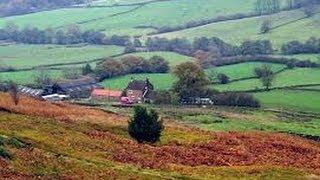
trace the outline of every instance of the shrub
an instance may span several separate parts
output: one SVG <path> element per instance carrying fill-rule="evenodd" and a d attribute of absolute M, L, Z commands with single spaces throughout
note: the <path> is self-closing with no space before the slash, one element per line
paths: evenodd
<path fill-rule="evenodd" d="M 172 102 L 172 98 L 173 100 L 172 93 L 169 91 L 157 91 L 156 93 L 155 91 L 154 100 L 154 104 L 166 104 L 166 105 L 174 103 Z"/>
<path fill-rule="evenodd" d="M 162 121 L 159 121 L 159 119 L 158 115 L 156 111 L 152 109 L 148 111 L 145 107 L 137 106 L 134 109 L 134 117 L 129 121 L 129 125 L 128 130 L 131 137 L 135 139 L 140 143 L 148 142 L 149 143 L 154 143 L 160 140 L 161 132 L 163 131 L 164 127 Z"/>
<path fill-rule="evenodd" d="M 17 148 L 25 148 L 26 146 L 26 144 L 22 142 L 22 141 L 15 137 L 13 137 L 9 139 L 8 144 L 9 144 L 14 147 Z"/>
<path fill-rule="evenodd" d="M 2 157 L 6 159 L 12 159 L 12 155 L 6 150 L 4 148 L 0 147 L 0 157 Z"/>
<path fill-rule="evenodd" d="M 233 92 L 229 93 L 226 93 L 220 94 L 215 97 L 215 104 L 218 105 L 228 106 L 245 107 L 249 107 L 258 108 L 261 106 L 259 101 L 252 96 L 252 95 L 244 93 L 238 93 Z"/>
<path fill-rule="evenodd" d="M 221 73 L 217 75 L 218 80 L 220 84 L 226 84 L 230 82 L 230 80 L 228 76 L 222 73 Z"/>

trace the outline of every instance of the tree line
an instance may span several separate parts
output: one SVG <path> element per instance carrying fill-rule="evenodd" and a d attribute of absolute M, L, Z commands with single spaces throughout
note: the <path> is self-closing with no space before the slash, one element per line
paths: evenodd
<path fill-rule="evenodd" d="M 0 16 L 3 16 L 16 15 L 28 13 L 35 12 L 43 10 L 58 8 L 62 7 L 66 7 L 74 5 L 81 4 L 85 3 L 88 0 L 3 0 L 1 1 L 0 2 Z"/>
<path fill-rule="evenodd" d="M 89 30 L 83 31 L 76 25 L 71 25 L 64 29 L 59 29 L 57 30 L 52 28 L 48 28 L 44 30 L 39 29 L 35 27 L 28 26 L 21 29 L 13 23 L 8 23 L 4 28 L 0 29 L 0 40 L 6 40 L 23 43 L 30 44 L 58 44 L 63 45 L 84 43 L 97 44 L 101 45 L 104 44 L 109 44 L 122 46 L 126 46 L 130 41 L 130 36 L 120 36 L 114 35 L 107 38 L 105 34 L 98 31 L 93 30 Z"/>
<path fill-rule="evenodd" d="M 95 70 L 94 71 L 95 76 L 101 81 L 105 79 L 129 74 L 150 73 L 167 73 L 169 70 L 169 63 L 163 58 L 159 56 L 154 56 L 149 59 L 145 59 L 141 57 L 133 56 L 125 56 L 119 60 L 113 59 L 108 59 L 98 64 L 97 65 Z"/>
<path fill-rule="evenodd" d="M 320 53 L 320 38 L 311 37 L 311 38 L 306 41 L 305 43 L 297 41 L 291 41 L 283 45 L 281 49 L 284 54 L 293 54 L 310 53 Z"/>
<path fill-rule="evenodd" d="M 215 56 L 223 57 L 240 55 L 244 55 L 271 54 L 274 52 L 272 44 L 269 40 L 245 41 L 239 46 L 235 46 L 227 43 L 220 39 L 215 37 L 210 38 L 204 37 L 196 38 L 191 42 L 186 39 L 177 38 L 173 39 L 160 38 L 156 37 L 157 38 L 149 38 L 146 42 L 146 48 L 150 51 L 171 51 L 187 55 L 194 55 L 199 50 L 207 52 L 213 52 L 210 54 L 215 54 Z"/>

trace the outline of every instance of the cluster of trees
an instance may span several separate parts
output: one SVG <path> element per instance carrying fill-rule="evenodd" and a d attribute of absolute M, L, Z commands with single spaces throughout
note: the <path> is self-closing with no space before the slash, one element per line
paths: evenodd
<path fill-rule="evenodd" d="M 210 38 L 204 37 L 193 39 L 195 40 L 191 42 L 185 39 L 178 38 L 170 40 L 170 39 L 155 37 L 157 38 L 149 38 L 146 42 L 146 46 L 149 51 L 173 51 L 182 54 L 189 55 L 193 55 L 199 50 L 203 51 L 208 52 L 216 57 L 220 57 L 241 55 L 272 54 L 273 50 L 272 43 L 267 40 L 247 41 L 243 42 L 240 46 L 234 46 L 225 42 L 218 38 L 214 37 Z"/>
<path fill-rule="evenodd" d="M 165 73 L 169 71 L 169 63 L 163 58 L 159 56 L 154 56 L 149 59 L 145 59 L 141 57 L 133 56 L 126 56 L 119 60 L 112 59 L 108 59 L 97 65 L 95 72 L 99 79 L 102 80 L 108 78 L 129 74 L 146 73 Z"/>
<path fill-rule="evenodd" d="M 21 29 L 16 25 L 12 23 L 8 23 L 3 29 L 0 29 L 0 40 L 7 40 L 29 44 L 59 44 L 63 45 L 70 44 L 86 43 L 95 44 L 108 44 L 124 46 L 128 45 L 130 42 L 130 37 L 126 36 L 115 36 L 107 37 L 102 33 L 98 31 L 92 30 L 83 31 L 76 25 L 71 25 L 64 30 L 57 30 L 50 28 L 44 29 L 46 30 L 41 30 L 35 27 L 28 26 Z"/>
<path fill-rule="evenodd" d="M 230 106 L 260 107 L 260 102 L 248 94 L 234 93 L 220 93 L 216 91 L 209 88 L 208 86 L 210 83 L 208 78 L 206 74 L 200 65 L 192 62 L 187 62 L 179 65 L 174 68 L 173 73 L 177 80 L 173 85 L 171 92 L 163 92 L 156 96 L 156 103 L 165 104 L 171 104 L 174 99 L 178 103 L 185 103 L 194 102 L 198 98 L 208 98 L 214 101 L 214 104 Z"/>
<path fill-rule="evenodd" d="M 255 12 L 260 15 L 266 14 L 270 14 L 279 12 L 281 9 L 280 5 L 280 1 L 278 0 L 257 0 L 257 2 L 255 4 Z"/>
<path fill-rule="evenodd" d="M 27 13 L 40 11 L 43 10 L 70 6 L 79 4 L 86 3 L 87 0 L 2 0 L 0 3 L 0 16 L 5 16 L 23 14 Z"/>
<path fill-rule="evenodd" d="M 314 37 L 312 37 L 304 43 L 297 41 L 291 41 L 287 43 L 282 46 L 282 52 L 285 54 L 292 54 L 309 53 L 320 53 L 320 38 L 318 39 Z"/>

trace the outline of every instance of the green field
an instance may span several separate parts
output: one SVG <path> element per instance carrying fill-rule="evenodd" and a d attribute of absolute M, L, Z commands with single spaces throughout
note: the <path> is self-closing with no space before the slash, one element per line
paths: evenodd
<path fill-rule="evenodd" d="M 172 85 L 174 81 L 174 79 L 171 74 L 131 74 L 133 75 L 128 75 L 105 80 L 101 83 L 105 88 L 109 89 L 122 90 L 126 88 L 128 84 L 131 80 L 131 78 L 138 80 L 145 80 L 147 77 L 154 86 L 156 90 L 164 90 L 169 89 Z"/>
<path fill-rule="evenodd" d="M 313 62 L 320 63 L 320 54 L 298 54 L 294 55 L 285 55 L 280 57 L 293 58 L 294 58 L 302 60 L 309 60 Z"/>
<path fill-rule="evenodd" d="M 90 21 L 94 21 L 101 18 L 107 18 L 111 15 L 118 13 L 124 12 L 135 7 L 113 7 L 111 8 L 81 8 L 61 9 L 49 11 L 46 11 L 24 15 L 6 17 L 4 18 L 0 18 L 0 27 L 4 27 L 8 22 L 12 22 L 21 27 L 29 26 L 31 25 L 43 29 L 51 27 L 52 28 L 76 24 L 81 24 Z"/>
<path fill-rule="evenodd" d="M 96 6 L 103 6 L 120 5 L 125 5 L 123 4 L 127 5 L 130 4 L 143 3 L 151 1 L 152 0 L 96 0 L 91 3 L 91 5 Z"/>
<path fill-rule="evenodd" d="M 38 75 L 38 74 L 42 72 L 43 71 L 32 70 L 34 71 L 30 71 L 12 72 L 1 72 L 0 75 L 0 82 L 3 81 L 12 81 L 18 84 L 24 85 L 31 84 L 35 83 L 35 79 Z M 63 75 L 62 70 L 46 70 L 46 72 L 49 76 L 50 78 L 54 79 L 58 79 L 63 77 Z"/>
<path fill-rule="evenodd" d="M 196 37 L 206 36 L 207 37 L 218 37 L 230 43 L 235 44 L 239 44 L 245 40 L 250 40 L 267 39 L 271 40 L 275 47 L 279 50 L 282 44 L 286 42 L 294 40 L 305 41 L 311 37 L 311 36 L 320 37 L 320 21 L 319 23 L 320 14 L 316 14 L 310 18 L 294 21 L 295 20 L 305 17 L 302 11 L 298 10 L 293 11 L 285 11 L 274 15 L 258 17 L 227 21 L 216 23 L 194 28 L 158 35 L 156 36 L 171 38 L 183 37 L 185 38 L 192 39 Z M 264 19 L 270 19 L 273 27 L 284 25 L 273 30 L 269 33 L 265 34 L 259 34 L 259 29 L 261 24 Z"/>
<path fill-rule="evenodd" d="M 320 131 L 317 130 L 320 128 L 320 119 L 302 120 L 295 120 L 294 118 L 290 118 L 284 119 L 278 118 L 273 115 L 269 113 L 261 112 L 254 112 L 254 118 L 244 116 L 240 118 L 228 119 L 230 118 L 223 119 L 214 115 L 207 115 L 183 116 L 181 121 L 195 124 L 205 129 L 215 131 L 261 131 L 284 132 L 300 134 L 318 136 L 320 135 Z"/>
<path fill-rule="evenodd" d="M 275 76 L 274 82 L 272 87 L 281 87 L 299 85 L 313 84 L 317 85 L 320 84 L 320 69 L 318 68 L 310 69 L 312 68 L 299 68 L 291 70 L 287 70 Z M 262 88 L 262 85 L 259 79 L 251 79 L 247 80 L 239 81 L 224 85 L 214 85 L 213 88 L 215 88 L 221 91 L 240 91 L 253 90 L 258 88 Z"/>
<path fill-rule="evenodd" d="M 320 112 L 320 92 L 305 91 L 293 90 L 273 90 L 275 91 L 268 92 L 256 93 L 254 96 L 258 98 L 261 102 L 263 106 L 263 107 L 272 108 L 278 108 L 291 109 L 303 111 L 309 111 Z"/>
<path fill-rule="evenodd" d="M 47 65 L 61 63 L 83 62 L 83 61 L 106 57 L 117 54 L 121 54 L 123 51 L 123 47 L 111 46 L 94 46 L 90 45 L 81 47 L 72 47 L 56 45 L 29 45 L 17 44 L 19 45 L 0 46 L 0 66 L 11 66 L 15 68 L 25 68 L 43 65 Z"/>
<path fill-rule="evenodd" d="M 250 62 L 246 63 L 243 63 L 231 65 L 223 66 L 214 68 L 210 68 L 210 69 L 206 71 L 212 71 L 218 73 L 223 73 L 227 75 L 230 79 L 230 80 L 234 80 L 244 78 L 255 77 L 254 70 L 255 68 L 260 67 L 264 64 L 266 64 L 267 63 L 255 62 Z M 274 64 L 268 63 L 272 65 L 272 70 L 275 72 L 282 70 L 284 67 L 285 69 L 285 65 L 278 64 Z"/>
<path fill-rule="evenodd" d="M 187 61 L 191 61 L 195 60 L 194 58 L 187 56 L 182 55 L 172 52 L 143 52 L 139 53 L 133 53 L 125 55 L 126 56 L 131 55 L 146 58 L 144 59 L 148 59 L 152 57 L 153 56 L 159 56 L 163 57 L 166 61 L 168 61 L 171 67 L 175 66 L 179 64 Z"/>
<path fill-rule="evenodd" d="M 126 13 L 111 17 L 110 15 L 136 8 L 133 6 L 120 6 L 109 8 L 82 8 L 62 9 L 51 11 L 42 12 L 25 15 L 9 17 L 0 19 L 0 27 L 5 25 L 7 21 L 13 22 L 21 26 L 25 26 L 32 22 L 32 24 L 40 28 L 65 26 L 71 24 L 78 24 L 83 29 L 94 29 L 103 31 L 108 35 L 118 34 L 135 35 L 149 33 L 155 30 L 148 28 L 144 29 L 136 28 L 138 26 L 154 26 L 158 27 L 167 26 L 177 26 L 191 21 L 212 18 L 223 15 L 229 15 L 239 13 L 250 13 L 253 9 L 255 0 L 246 0 L 239 3 L 235 0 L 181 0 L 177 1 L 167 1 L 151 3 L 141 7 L 131 12 Z M 237 6 L 233 6 L 236 1 Z M 206 7 L 202 5 L 206 3 Z"/>

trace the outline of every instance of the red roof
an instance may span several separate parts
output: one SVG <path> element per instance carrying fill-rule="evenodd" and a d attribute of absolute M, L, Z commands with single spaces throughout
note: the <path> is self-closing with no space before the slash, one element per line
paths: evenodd
<path fill-rule="evenodd" d="M 113 97 L 121 97 L 122 93 L 122 91 L 113 90 L 103 89 L 94 89 L 92 93 L 92 96 L 98 96 Z"/>

